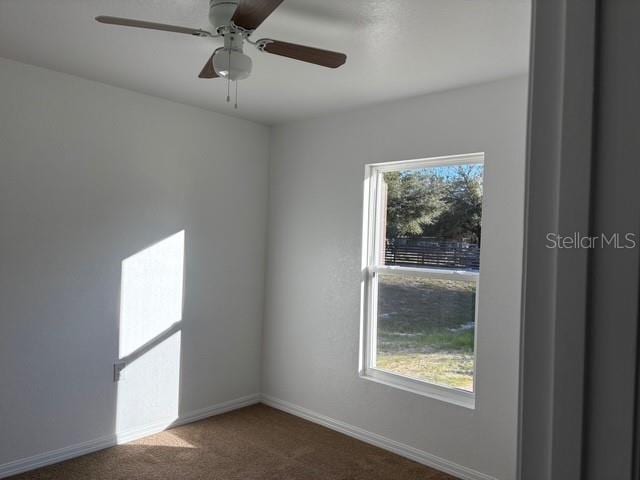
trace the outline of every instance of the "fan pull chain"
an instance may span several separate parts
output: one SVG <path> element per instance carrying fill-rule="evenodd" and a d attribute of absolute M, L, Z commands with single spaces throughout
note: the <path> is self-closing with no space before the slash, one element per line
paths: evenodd
<path fill-rule="evenodd" d="M 235 84 L 235 103 L 234 108 L 237 109 L 238 109 L 238 82 L 236 79 Z"/>
<path fill-rule="evenodd" d="M 228 104 L 230 101 L 230 85 L 231 59 L 231 48 L 229 48 L 229 52 L 228 57 L 229 57 L 228 64 L 227 85 L 227 98 L 226 100 Z"/>

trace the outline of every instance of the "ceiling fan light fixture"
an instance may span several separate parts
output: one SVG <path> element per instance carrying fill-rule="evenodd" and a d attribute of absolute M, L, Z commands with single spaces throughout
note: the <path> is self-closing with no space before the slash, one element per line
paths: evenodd
<path fill-rule="evenodd" d="M 222 39 L 225 45 L 217 49 L 211 55 L 198 75 L 202 79 L 223 78 L 226 82 L 228 103 L 231 99 L 231 84 L 234 83 L 236 100 L 235 107 L 237 109 L 238 87 L 238 80 L 246 79 L 252 72 L 252 59 L 243 53 L 245 41 L 259 51 L 330 68 L 337 68 L 345 63 L 346 55 L 342 53 L 286 42 L 266 38 L 253 42 L 250 37 L 266 18 L 274 12 L 284 0 L 209 0 L 209 19 L 214 31 L 112 16 L 99 16 L 95 18 L 98 23 L 184 34 L 207 39 Z"/>
<path fill-rule="evenodd" d="M 217 50 L 213 57 L 213 64 L 215 72 L 222 78 L 234 81 L 245 79 L 250 75 L 252 68 L 252 61 L 250 57 L 239 51 L 232 49 L 222 48 Z"/>

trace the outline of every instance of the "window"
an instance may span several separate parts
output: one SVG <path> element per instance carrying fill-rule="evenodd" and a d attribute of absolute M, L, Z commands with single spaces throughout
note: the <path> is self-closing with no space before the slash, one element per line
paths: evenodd
<path fill-rule="evenodd" d="M 476 310 L 480 264 L 480 251 L 484 154 L 469 154 L 456 156 L 368 165 L 366 175 L 364 266 L 362 375 L 367 378 L 469 407 L 474 407 Z"/>

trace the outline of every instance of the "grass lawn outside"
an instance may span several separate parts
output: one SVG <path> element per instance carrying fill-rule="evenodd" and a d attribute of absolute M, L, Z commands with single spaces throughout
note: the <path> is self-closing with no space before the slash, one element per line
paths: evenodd
<path fill-rule="evenodd" d="M 475 302 L 475 282 L 440 280 L 391 274 L 379 275 L 378 294 L 377 356 L 375 365 L 382 370 L 444 386 L 472 391 L 474 370 Z"/>

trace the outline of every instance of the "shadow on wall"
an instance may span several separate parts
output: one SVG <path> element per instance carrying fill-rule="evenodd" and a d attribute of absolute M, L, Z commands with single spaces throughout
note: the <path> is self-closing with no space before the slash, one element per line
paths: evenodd
<path fill-rule="evenodd" d="M 182 230 L 131 256 L 122 261 L 119 338 L 119 359 L 114 369 L 114 376 L 119 375 L 116 412 L 116 435 L 119 442 L 127 441 L 131 432 L 141 427 L 167 427 L 179 417 L 180 389 L 181 342 L 184 274 L 184 253 L 185 231 Z"/>

